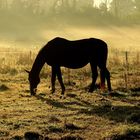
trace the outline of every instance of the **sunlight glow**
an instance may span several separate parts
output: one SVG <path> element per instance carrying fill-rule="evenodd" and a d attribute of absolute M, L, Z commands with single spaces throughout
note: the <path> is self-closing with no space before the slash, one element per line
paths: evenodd
<path fill-rule="evenodd" d="M 95 5 L 99 5 L 102 1 L 103 0 L 94 0 Z"/>
<path fill-rule="evenodd" d="M 108 2 L 109 3 L 113 0 L 94 0 L 94 5 L 98 7 L 99 7 L 100 3 L 103 2 Z"/>

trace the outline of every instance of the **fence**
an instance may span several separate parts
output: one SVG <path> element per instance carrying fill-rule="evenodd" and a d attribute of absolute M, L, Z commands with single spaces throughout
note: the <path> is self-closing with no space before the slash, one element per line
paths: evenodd
<path fill-rule="evenodd" d="M 117 71 L 117 73 L 120 73 L 120 77 L 121 77 L 119 81 L 122 88 L 123 86 L 126 90 L 134 87 L 138 87 L 140 84 L 140 56 L 139 58 L 140 52 L 138 51 L 139 52 L 125 51 L 121 52 L 117 51 L 113 54 L 112 52 L 112 56 L 111 56 L 109 61 L 110 61 L 109 67 L 112 69 L 112 67 L 115 67 L 115 71 Z M 113 70 L 114 72 L 114 69 Z"/>
<path fill-rule="evenodd" d="M 140 82 L 140 59 L 139 54 L 140 52 L 131 52 L 125 51 L 127 52 L 117 51 L 113 51 L 115 52 L 110 52 L 110 55 L 108 59 L 108 66 L 112 76 L 112 81 L 118 79 L 118 83 L 125 88 L 128 89 L 133 86 L 132 85 L 132 84 L 137 86 L 140 85 L 139 80 Z M 15 71 L 20 73 L 21 72 L 26 68 L 30 69 L 35 58 L 37 53 L 37 50 L 33 51 L 31 50 L 28 50 L 24 51 L 10 51 L 0 52 L 0 73 L 4 74 L 9 72 L 12 71 L 12 73 Z M 79 70 L 62 69 L 63 73 L 63 74 L 67 80 L 68 83 L 71 83 L 71 81 L 78 78 L 78 79 L 82 81 L 80 83 L 82 87 L 82 82 L 85 84 L 86 80 L 91 78 L 91 74 L 90 67 L 88 64 L 87 66 Z M 44 67 L 41 74 L 42 78 L 47 73 L 45 72 L 49 70 L 48 75 L 49 76 L 51 76 L 50 71 L 49 69 L 45 67 Z"/>

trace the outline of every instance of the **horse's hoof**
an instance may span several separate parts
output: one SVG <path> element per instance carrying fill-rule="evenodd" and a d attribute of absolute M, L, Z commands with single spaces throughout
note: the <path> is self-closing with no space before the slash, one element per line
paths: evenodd
<path fill-rule="evenodd" d="M 89 89 L 88 92 L 91 93 L 95 90 L 93 89 Z"/>
<path fill-rule="evenodd" d="M 49 91 L 51 92 L 52 95 L 55 91 L 56 90 L 54 90 Z"/>
<path fill-rule="evenodd" d="M 36 93 L 32 93 L 29 95 L 34 96 L 36 95 Z"/>
<path fill-rule="evenodd" d="M 61 94 L 60 99 L 65 99 L 66 98 L 63 94 L 62 96 Z"/>

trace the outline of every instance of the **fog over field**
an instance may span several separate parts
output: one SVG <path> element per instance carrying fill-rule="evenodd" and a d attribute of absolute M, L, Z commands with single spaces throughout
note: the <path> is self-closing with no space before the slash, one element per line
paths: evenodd
<path fill-rule="evenodd" d="M 99 38 L 103 39 L 109 43 L 109 46 L 123 49 L 127 47 L 129 50 L 139 49 L 140 39 L 140 28 L 139 24 L 140 10 L 140 2 L 137 0 L 125 0 L 123 1 L 117 0 L 111 1 L 113 0 L 86 0 L 88 1 L 80 0 L 44 0 L 40 1 L 34 0 L 0 0 L 0 6 L 0 41 L 1 47 L 10 46 L 17 46 L 21 45 L 27 47 L 29 47 L 37 45 L 37 47 L 41 46 L 45 44 L 50 40 L 58 36 L 67 38 L 71 40 L 92 37 Z"/>

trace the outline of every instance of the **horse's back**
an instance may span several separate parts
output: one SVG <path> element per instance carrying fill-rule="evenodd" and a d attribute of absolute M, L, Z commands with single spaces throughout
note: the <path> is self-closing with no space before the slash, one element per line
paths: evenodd
<path fill-rule="evenodd" d="M 71 51 L 78 49 L 78 51 L 82 50 L 93 51 L 93 53 L 96 49 L 100 50 L 104 50 L 107 49 L 107 45 L 103 40 L 95 38 L 91 38 L 78 40 L 71 40 L 73 41 L 69 40 L 63 38 L 57 37 L 53 39 L 54 40 L 49 41 L 47 45 L 45 47 L 49 48 L 48 49 L 48 50 L 52 50 L 54 51 L 58 49 L 59 51 L 63 50 L 64 51 L 68 51 L 66 50 L 70 51 L 73 50 Z"/>
<path fill-rule="evenodd" d="M 98 60 L 99 59 L 106 59 L 107 55 L 107 46 L 105 42 L 99 39 L 93 38 L 77 40 L 72 41 L 57 37 L 57 38 L 54 39 L 48 42 L 48 43 L 44 48 L 45 52 L 44 56 L 45 55 L 47 63 L 51 65 L 56 64 L 68 67 L 79 68 L 77 67 L 82 67 L 91 61 L 93 61 L 95 64 Z"/>

